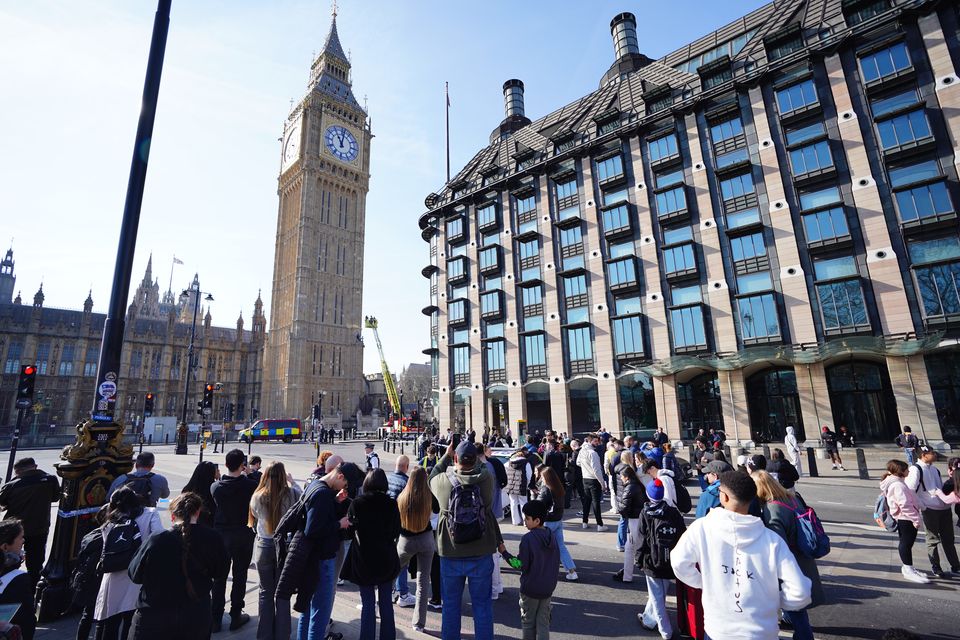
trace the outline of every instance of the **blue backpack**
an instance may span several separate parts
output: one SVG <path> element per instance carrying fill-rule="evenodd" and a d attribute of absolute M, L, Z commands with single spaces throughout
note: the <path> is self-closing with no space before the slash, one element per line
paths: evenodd
<path fill-rule="evenodd" d="M 874 520 L 880 527 L 889 532 L 896 532 L 898 529 L 898 522 L 891 516 L 886 496 L 884 493 L 880 493 L 875 503 L 874 516 Z"/>
<path fill-rule="evenodd" d="M 827 555 L 830 551 L 830 540 L 814 510 L 804 505 L 790 505 L 777 501 L 772 501 L 793 511 L 797 519 L 797 549 L 800 554 L 809 558 L 818 559 Z"/>

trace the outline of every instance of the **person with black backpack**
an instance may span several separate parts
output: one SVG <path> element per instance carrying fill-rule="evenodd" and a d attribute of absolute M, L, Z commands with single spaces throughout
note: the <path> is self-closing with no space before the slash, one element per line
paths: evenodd
<path fill-rule="evenodd" d="M 469 442 L 460 442 L 455 451 L 452 442 L 430 476 L 430 487 L 440 506 L 437 538 L 441 567 L 443 603 L 442 614 L 442 638 L 460 638 L 462 600 L 464 584 L 469 581 L 475 640 L 493 640 L 492 584 L 493 562 L 492 553 L 505 550 L 497 519 L 491 511 L 495 482 L 486 465 L 479 465 L 477 447 Z"/>
<path fill-rule="evenodd" d="M 93 626 L 96 601 L 103 575 L 100 566 L 100 560 L 103 548 L 102 526 L 106 516 L 107 507 L 105 505 L 95 516 L 97 527 L 88 533 L 82 538 L 69 583 L 73 606 L 81 611 L 81 617 L 78 623 L 76 640 L 87 640 Z"/>
<path fill-rule="evenodd" d="M 156 509 L 143 506 L 140 496 L 128 487 L 122 487 L 111 496 L 107 512 L 106 521 L 102 528 L 103 544 L 100 560 L 100 566 L 103 576 L 98 593 L 94 612 L 97 639 L 127 638 L 140 591 L 139 585 L 133 583 L 128 575 L 127 570 L 134 556 L 144 542 L 153 535 L 164 530 Z"/>
<path fill-rule="evenodd" d="M 147 450 L 136 457 L 133 472 L 118 476 L 109 487 L 108 494 L 108 500 L 116 490 L 122 487 L 129 487 L 139 496 L 143 505 L 147 507 L 156 507 L 159 499 L 164 499 L 170 497 L 170 491 L 167 479 L 162 475 L 152 472 L 155 465 L 155 455 Z"/>
<path fill-rule="evenodd" d="M 666 598 L 670 584 L 675 578 L 670 561 L 670 553 L 686 529 L 683 518 L 679 510 L 665 501 L 665 484 L 658 478 L 648 485 L 646 490 L 649 500 L 644 506 L 639 520 L 638 535 L 640 542 L 636 555 L 636 564 L 644 574 L 647 586 L 648 598 L 644 611 L 637 616 L 644 629 L 652 630 L 657 629 L 664 639 L 672 638 L 673 631 L 666 605 Z"/>

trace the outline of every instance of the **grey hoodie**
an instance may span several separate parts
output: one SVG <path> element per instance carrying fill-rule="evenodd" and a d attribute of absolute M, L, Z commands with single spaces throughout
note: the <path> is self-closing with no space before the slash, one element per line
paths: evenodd
<path fill-rule="evenodd" d="M 557 585 L 560 560 L 559 548 L 554 538 L 552 531 L 541 526 L 530 530 L 521 538 L 518 555 L 522 563 L 520 582 L 520 593 L 531 598 L 542 599 L 551 597 Z"/>

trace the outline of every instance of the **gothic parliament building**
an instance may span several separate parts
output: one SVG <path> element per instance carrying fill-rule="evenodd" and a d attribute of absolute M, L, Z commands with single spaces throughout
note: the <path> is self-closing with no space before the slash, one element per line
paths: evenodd
<path fill-rule="evenodd" d="M 216 394 L 211 422 L 227 419 L 227 407 L 232 404 L 234 422 L 251 422 L 253 417 L 305 418 L 321 396 L 324 416 L 353 416 L 365 389 L 362 371 L 361 311 L 366 194 L 368 190 L 371 133 L 368 116 L 352 92 L 351 63 L 339 41 L 335 13 L 323 48 L 312 64 L 307 94 L 295 105 L 284 123 L 278 184 L 279 203 L 269 332 L 259 293 L 248 329 L 241 314 L 234 327 L 214 327 L 209 309 L 201 309 L 195 336 L 196 382 L 190 392 L 188 421 L 193 421 L 193 408 L 205 381 L 222 382 L 222 391 Z M 44 307 L 43 285 L 34 295 L 32 304 L 25 304 L 16 288 L 15 262 L 11 248 L 0 264 L 0 430 L 16 422 L 16 383 L 21 364 L 36 363 L 39 369 L 36 389 L 43 394 L 24 422 L 36 421 L 50 435 L 71 433 L 74 426 L 89 414 L 105 314 L 94 313 L 92 296 L 87 295 L 82 311 Z M 194 299 L 179 299 L 170 288 L 162 294 L 150 258 L 145 274 L 129 304 L 120 375 L 118 415 L 131 425 L 141 413 L 146 392 L 157 393 L 154 415 L 179 416 L 182 408 Z"/>

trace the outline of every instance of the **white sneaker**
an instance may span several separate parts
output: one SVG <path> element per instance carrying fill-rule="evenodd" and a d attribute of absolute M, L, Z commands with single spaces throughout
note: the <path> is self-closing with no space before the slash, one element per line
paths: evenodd
<path fill-rule="evenodd" d="M 575 570 L 572 570 L 567 572 L 566 576 L 566 580 L 571 581 L 577 581 L 578 579 L 578 575 Z"/>
<path fill-rule="evenodd" d="M 840 470 L 845 471 L 845 469 L 842 464 L 841 466 L 840 464 L 839 468 Z"/>
<path fill-rule="evenodd" d="M 655 623 L 651 625 L 646 622 L 645 618 L 643 613 L 637 613 L 637 618 L 643 628 L 647 630 L 655 630 L 657 627 Z"/>
<path fill-rule="evenodd" d="M 605 525 L 598 525 L 597 527 L 597 531 L 600 532 L 604 532 L 608 531 L 608 527 Z"/>
<path fill-rule="evenodd" d="M 424 633 L 423 632 L 425 631 L 425 627 L 418 624 L 413 625 L 413 631 Z"/>
<path fill-rule="evenodd" d="M 928 584 L 930 581 L 923 573 L 911 566 L 903 566 L 901 571 L 904 578 L 909 581 L 921 584 Z"/>
<path fill-rule="evenodd" d="M 836 470 L 837 469 L 837 465 L 836 464 L 832 464 L 831 468 L 832 470 Z"/>
<path fill-rule="evenodd" d="M 498 600 L 500 594 L 495 589 L 491 594 L 491 600 Z"/>
<path fill-rule="evenodd" d="M 585 530 L 590 528 L 590 527 L 589 523 L 582 523 L 582 529 L 584 529 Z"/>
<path fill-rule="evenodd" d="M 409 593 L 408 594 L 400 596 L 397 601 L 397 604 L 402 608 L 411 608 L 415 606 L 416 602 L 416 598 L 413 594 Z"/>

